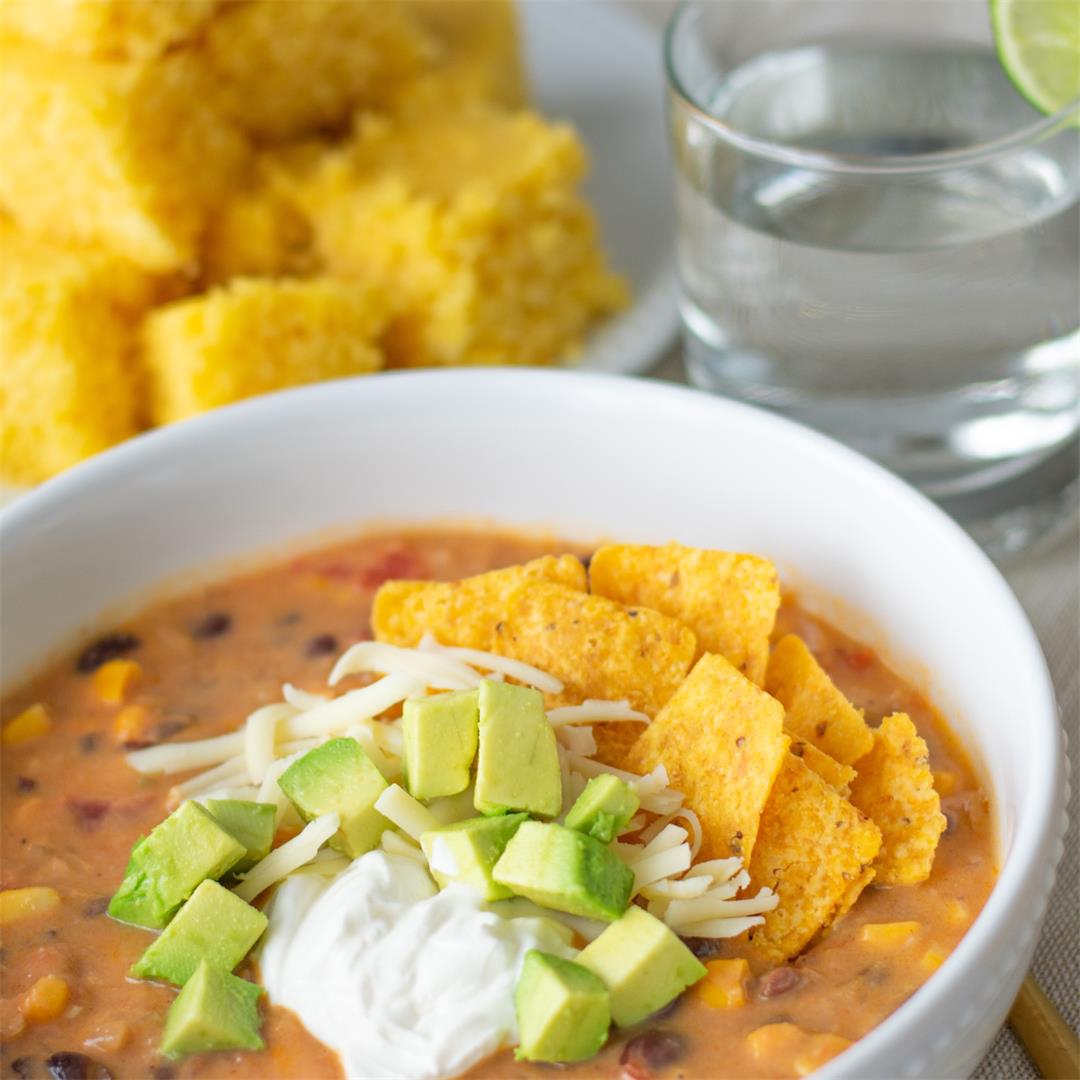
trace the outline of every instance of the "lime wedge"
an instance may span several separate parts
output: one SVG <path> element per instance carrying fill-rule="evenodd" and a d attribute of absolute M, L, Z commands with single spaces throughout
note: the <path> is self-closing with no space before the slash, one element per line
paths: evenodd
<path fill-rule="evenodd" d="M 1053 114 L 1080 97 L 1080 0 L 990 0 L 990 13 L 997 51 L 1003 68 L 1017 89 L 1029 102 L 1043 113 Z"/>

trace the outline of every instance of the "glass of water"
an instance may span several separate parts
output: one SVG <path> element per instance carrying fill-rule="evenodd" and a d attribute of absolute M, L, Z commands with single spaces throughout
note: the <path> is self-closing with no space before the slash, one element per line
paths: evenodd
<path fill-rule="evenodd" d="M 708 0 L 681 5 L 667 29 L 666 54 L 679 216 L 679 265 L 688 375 L 696 385 L 776 410 L 830 433 L 895 470 L 945 506 L 993 551 L 1016 550 L 1073 510 L 1077 492 L 1080 365 L 1080 101 L 1050 118 L 1036 111 L 1008 81 L 992 45 L 988 5 L 978 0 Z"/>

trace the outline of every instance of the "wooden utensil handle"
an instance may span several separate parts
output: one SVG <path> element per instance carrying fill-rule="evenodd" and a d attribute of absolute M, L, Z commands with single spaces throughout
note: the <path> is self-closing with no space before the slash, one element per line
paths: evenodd
<path fill-rule="evenodd" d="M 1009 1014 L 1009 1023 L 1046 1080 L 1078 1080 L 1080 1076 L 1080 1038 L 1068 1025 L 1030 973 L 1025 979 Z"/>

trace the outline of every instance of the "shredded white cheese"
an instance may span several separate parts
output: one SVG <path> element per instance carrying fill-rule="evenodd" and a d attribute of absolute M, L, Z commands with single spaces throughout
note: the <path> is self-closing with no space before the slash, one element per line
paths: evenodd
<path fill-rule="evenodd" d="M 425 806 L 409 794 L 399 784 L 390 784 L 380 795 L 375 803 L 375 809 L 417 842 L 422 833 L 439 827 L 439 821 Z"/>
<path fill-rule="evenodd" d="M 171 793 L 173 800 L 177 802 L 211 791 L 218 787 L 243 785 L 249 778 L 243 760 L 235 758 L 173 786 Z"/>
<path fill-rule="evenodd" d="M 563 692 L 564 686 L 561 680 L 527 663 L 494 653 L 462 647 L 440 645 L 432 635 L 426 633 L 421 640 L 419 648 L 423 652 L 443 655 L 454 658 L 472 667 L 506 676 L 546 693 L 557 694 Z"/>
<path fill-rule="evenodd" d="M 277 703 L 265 706 L 250 714 L 244 727 L 244 753 L 246 766 L 251 782 L 256 785 L 260 785 L 267 770 L 276 757 L 276 733 L 279 722 L 288 719 L 297 714 L 298 708 L 290 704 Z"/>
<path fill-rule="evenodd" d="M 413 676 L 396 671 L 365 687 L 351 691 L 328 701 L 289 720 L 283 726 L 291 738 L 332 735 L 342 731 L 354 724 L 372 719 L 411 696 L 424 692 L 424 684 Z"/>
<path fill-rule="evenodd" d="M 410 675 L 428 687 L 441 690 L 469 690 L 479 685 L 481 677 L 467 665 L 447 655 L 372 641 L 362 641 L 351 646 L 337 661 L 328 680 L 330 686 L 335 686 L 346 676 L 364 672 L 373 672 L 381 674 L 402 673 Z"/>
<path fill-rule="evenodd" d="M 282 695 L 285 702 L 293 707 L 298 711 L 307 711 L 329 700 L 327 696 L 314 693 L 296 687 L 289 683 L 284 683 L 282 690 Z"/>
<path fill-rule="evenodd" d="M 631 868 L 635 877 L 635 893 L 659 880 L 681 873 L 690 867 L 691 863 L 690 847 L 684 843 L 675 847 L 666 849 L 635 861 Z"/>
<path fill-rule="evenodd" d="M 577 754 L 588 757 L 593 756 L 597 750 L 597 744 L 591 727 L 587 726 L 581 727 L 566 725 L 555 729 L 556 737 L 561 745 Z"/>
<path fill-rule="evenodd" d="M 389 854 L 400 855 L 413 859 L 425 867 L 427 863 L 423 852 L 414 844 L 397 832 L 387 829 L 380 838 L 380 847 Z"/>
<path fill-rule="evenodd" d="M 144 774 L 171 773 L 220 764 L 243 753 L 243 731 L 237 731 L 221 736 L 200 740 L 159 745 L 132 751 L 127 754 L 125 760 L 135 771 Z"/>
<path fill-rule="evenodd" d="M 647 715 L 631 708 L 628 701 L 613 701 L 588 699 L 579 705 L 558 707 L 547 711 L 549 722 L 556 727 L 566 724 L 576 724 L 600 722 L 634 721 L 646 723 L 651 721 Z"/>
<path fill-rule="evenodd" d="M 240 882 L 232 891 L 248 903 L 269 887 L 312 860 L 324 843 L 332 837 L 339 827 L 339 818 L 337 814 L 328 814 L 313 820 L 296 836 L 271 852 L 242 877 Z"/>

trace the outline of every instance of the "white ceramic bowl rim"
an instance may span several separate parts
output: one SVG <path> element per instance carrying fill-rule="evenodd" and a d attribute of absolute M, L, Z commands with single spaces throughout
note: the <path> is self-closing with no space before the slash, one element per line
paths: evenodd
<path fill-rule="evenodd" d="M 933 1030 L 936 1014 L 956 1011 L 955 992 L 979 968 L 985 980 L 993 982 L 995 950 L 1025 947 L 1017 937 L 1033 933 L 1044 911 L 1029 909 L 1033 881 L 1044 900 L 1063 844 L 1066 768 L 1052 685 L 1039 645 L 1022 609 L 995 567 L 955 523 L 903 482 L 830 439 L 762 411 L 680 387 L 620 377 L 556 371 L 491 369 L 389 373 L 376 378 L 325 383 L 266 396 L 143 435 L 72 469 L 18 500 L 0 516 L 0 551 L 4 552 L 65 504 L 123 484 L 137 472 L 155 467 L 167 470 L 197 443 L 242 445 L 243 432 L 278 428 L 284 417 L 301 412 L 315 423 L 324 410 L 342 409 L 344 399 L 372 409 L 404 410 L 411 399 L 430 394 L 451 403 L 456 396 L 476 393 L 503 394 L 507 403 L 534 403 L 539 408 L 585 395 L 613 411 L 628 407 L 758 430 L 762 438 L 790 445 L 791 452 L 815 458 L 837 483 L 871 480 L 894 503 L 919 517 L 926 536 L 962 555 L 979 579 L 979 589 L 1007 626 L 1016 665 L 1028 673 L 1031 711 L 1024 721 L 1034 760 L 1034 774 L 1045 778 L 1045 783 L 1029 785 L 1016 812 L 1017 828 L 996 885 L 978 919 L 945 964 L 912 998 L 818 1075 L 824 1077 L 879 1075 L 874 1064 L 884 1049 L 907 1045 L 917 1054 L 923 1032 Z"/>

